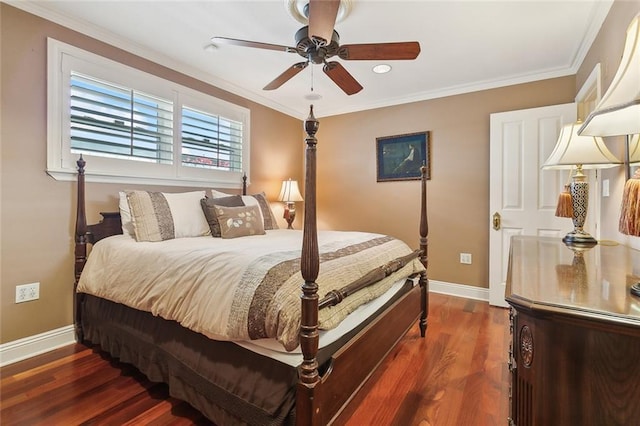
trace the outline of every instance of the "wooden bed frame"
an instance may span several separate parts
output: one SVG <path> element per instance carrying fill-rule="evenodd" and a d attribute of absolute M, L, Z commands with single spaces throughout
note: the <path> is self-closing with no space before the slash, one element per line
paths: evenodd
<path fill-rule="evenodd" d="M 428 281 L 426 271 L 420 274 L 419 284 L 396 301 L 336 352 L 329 361 L 329 366 L 321 377 L 317 358 L 319 342 L 318 321 L 318 310 L 340 302 L 346 296 L 383 278 L 412 258 L 419 257 L 426 269 L 428 264 L 427 257 L 428 233 L 426 183 L 426 168 L 422 166 L 420 232 L 419 249 L 404 259 L 399 259 L 373 272 L 363 279 L 342 288 L 319 301 L 317 279 L 319 268 L 319 258 L 316 215 L 316 135 L 319 125 L 313 114 L 313 105 L 304 123 L 306 148 L 305 207 L 301 261 L 302 283 L 300 344 L 303 356 L 296 393 L 296 425 L 323 425 L 333 423 L 341 423 L 340 414 L 386 356 L 412 325 L 418 322 L 422 338 L 426 334 L 428 309 Z M 122 233 L 121 221 L 119 212 L 101 213 L 103 217 L 101 223 L 88 225 L 86 220 L 85 197 L 84 161 L 81 157 L 78 161 L 77 213 L 75 235 L 75 313 L 76 338 L 80 342 L 84 341 L 80 307 L 84 295 L 76 292 L 76 288 L 87 257 L 87 244 L 94 244 L 103 238 Z M 243 194 L 246 194 L 246 176 L 243 180 Z"/>

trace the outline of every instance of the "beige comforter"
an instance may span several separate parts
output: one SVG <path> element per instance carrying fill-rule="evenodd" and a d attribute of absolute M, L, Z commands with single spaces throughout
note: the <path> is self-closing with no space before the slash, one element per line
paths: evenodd
<path fill-rule="evenodd" d="M 114 301 L 179 323 L 183 326 L 217 340 L 246 340 L 274 337 L 289 351 L 297 347 L 300 322 L 300 287 L 303 281 L 299 270 L 302 232 L 287 230 L 273 230 L 264 235 L 232 239 L 206 237 L 184 238 L 158 242 L 137 242 L 128 236 L 120 235 L 102 240 L 94 246 L 81 276 L 78 291 Z M 401 241 L 383 235 L 357 232 L 320 231 L 318 236 L 321 261 L 318 282 L 320 299 L 329 291 L 340 288 L 379 266 L 412 251 Z M 349 297 L 339 305 L 320 310 L 319 327 L 326 329 L 333 328 L 358 306 L 382 294 L 397 280 L 423 270 L 421 262 L 414 260 L 394 274 L 380 282 Z"/>

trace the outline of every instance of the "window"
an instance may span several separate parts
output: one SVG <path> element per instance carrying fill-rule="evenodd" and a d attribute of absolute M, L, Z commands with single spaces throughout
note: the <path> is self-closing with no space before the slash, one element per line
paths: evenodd
<path fill-rule="evenodd" d="M 77 154 L 90 154 L 108 157 L 171 164 L 173 160 L 173 107 L 171 101 L 157 98 L 80 75 L 72 70 L 70 78 L 70 134 L 71 152 Z"/>
<path fill-rule="evenodd" d="M 195 110 L 184 106 L 182 112 L 182 166 L 199 167 L 233 171 L 242 171 L 242 134 L 243 127 L 241 122 L 234 121 Z"/>
<path fill-rule="evenodd" d="M 87 161 L 86 175 L 88 180 L 108 182 L 217 187 L 240 187 L 242 173 L 248 172 L 249 110 L 51 39 L 49 39 L 48 171 L 56 179 L 68 180 L 75 179 L 77 160 L 81 154 Z"/>

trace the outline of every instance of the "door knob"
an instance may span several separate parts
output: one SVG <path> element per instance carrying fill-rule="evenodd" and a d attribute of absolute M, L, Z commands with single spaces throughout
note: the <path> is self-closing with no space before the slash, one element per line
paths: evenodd
<path fill-rule="evenodd" d="M 496 211 L 493 215 L 493 229 L 497 231 L 498 230 L 500 230 L 501 226 L 501 215 L 497 212 Z"/>

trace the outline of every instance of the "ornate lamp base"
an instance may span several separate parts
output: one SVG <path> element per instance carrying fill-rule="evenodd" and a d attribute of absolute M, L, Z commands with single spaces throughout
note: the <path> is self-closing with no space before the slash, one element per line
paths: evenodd
<path fill-rule="evenodd" d="M 572 202 L 574 230 L 566 235 L 563 239 L 564 243 L 572 246 L 589 247 L 597 244 L 597 240 L 583 229 L 586 217 L 588 206 L 588 184 L 585 176 L 582 170 L 582 165 L 578 164 L 576 167 L 576 171 L 572 178 L 570 186 L 570 190 Z"/>
<path fill-rule="evenodd" d="M 284 212 L 284 216 L 283 216 L 286 221 L 288 225 L 288 229 L 293 229 L 292 224 L 295 219 L 296 213 L 295 208 L 295 204 L 292 202 L 287 202 L 286 205 Z"/>
<path fill-rule="evenodd" d="M 562 241 L 568 246 L 587 247 L 594 246 L 598 244 L 596 239 L 589 234 L 583 231 L 582 232 L 575 230 L 567 234 L 566 234 Z"/>
<path fill-rule="evenodd" d="M 635 283 L 637 284 L 633 284 L 630 289 L 630 293 L 635 296 L 640 297 L 640 283 Z"/>

